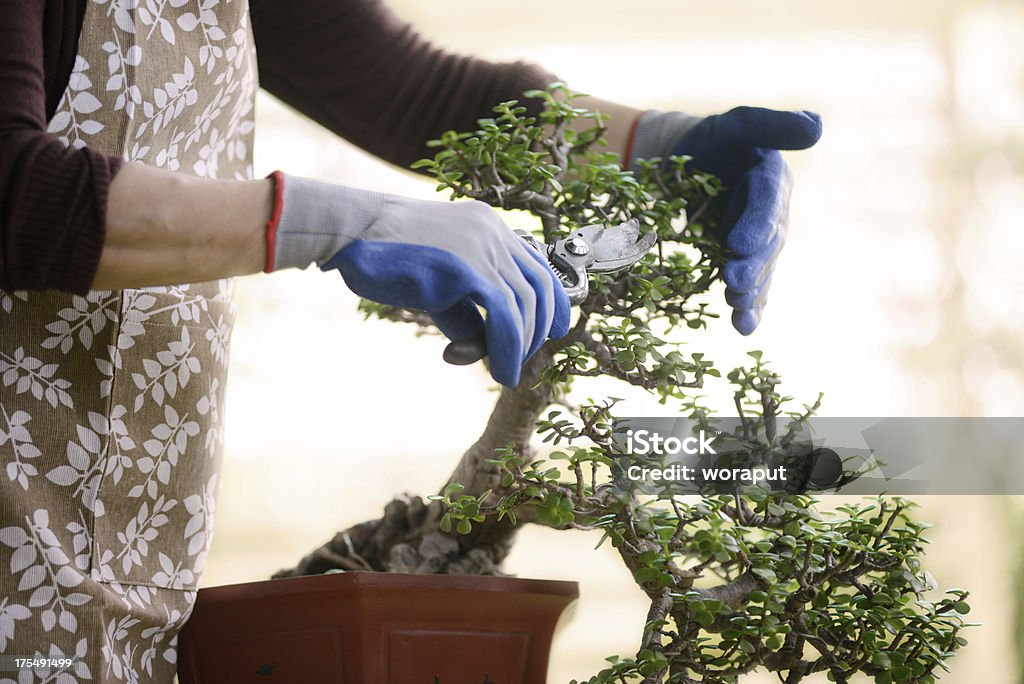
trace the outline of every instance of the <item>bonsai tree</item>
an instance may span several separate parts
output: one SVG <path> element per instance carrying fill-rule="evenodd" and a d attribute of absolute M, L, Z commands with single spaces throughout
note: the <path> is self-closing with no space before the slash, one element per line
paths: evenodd
<path fill-rule="evenodd" d="M 818 407 L 820 399 L 796 411 L 779 391 L 780 377 L 753 351 L 751 364 L 722 375 L 702 353 L 685 353 L 678 338 L 703 327 L 715 316 L 702 296 L 716 280 L 724 256 L 715 232 L 720 181 L 687 168 L 687 157 L 644 161 L 636 174 L 623 170 L 618 156 L 603 149 L 604 116 L 573 106 L 574 93 L 558 83 L 525 96 L 543 99 L 544 109 L 534 118 L 517 101 L 502 103 L 472 132 L 448 132 L 432 143 L 437 155 L 415 164 L 437 177 L 438 189 L 537 217 L 537 237 L 549 243 L 577 228 L 595 223 L 615 225 L 634 218 L 659 237 L 656 248 L 628 272 L 591 278 L 591 290 L 567 338 L 547 342 L 525 366 L 519 386 L 502 389 L 480 438 L 465 451 L 440 493 L 426 498 L 401 494 L 386 505 L 382 516 L 350 527 L 276 577 L 341 570 L 498 575 L 519 528 L 532 522 L 562 529 L 599 530 L 615 549 L 651 603 L 636 655 L 608 658 L 609 666 L 586 682 L 726 683 L 756 670 L 771 671 L 788 684 L 822 671 L 838 683 L 864 672 L 879 682 L 929 683 L 961 645 L 967 593 L 957 589 L 933 599 L 933 582 L 921 565 L 926 525 L 909 518 L 913 503 L 891 497 L 820 511 L 813 497 L 747 489 L 701 496 L 641 495 L 616 481 L 613 435 L 617 399 L 574 401 L 576 378 L 609 377 L 652 393 L 680 414 L 705 423 L 713 419 L 698 393 L 713 381 L 729 385 L 746 445 L 763 454 L 779 448 Z M 427 315 L 364 302 L 360 306 L 368 314 L 431 328 Z M 541 455 L 533 438 L 561 448 Z"/>

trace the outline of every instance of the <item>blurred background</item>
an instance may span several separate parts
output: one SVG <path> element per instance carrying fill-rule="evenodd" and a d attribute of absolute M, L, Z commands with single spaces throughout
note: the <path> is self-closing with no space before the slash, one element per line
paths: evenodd
<path fill-rule="evenodd" d="M 513 4 L 478 0 L 388 0 L 397 12 L 447 48 L 500 60 L 524 58 L 544 64 L 577 90 L 636 106 L 711 113 L 742 104 L 817 110 L 825 120 L 825 136 L 813 150 L 788 155 L 796 177 L 789 242 L 779 264 L 764 321 L 753 337 L 740 338 L 723 319 L 688 341 L 726 369 L 742 362 L 746 350 L 761 349 L 783 375 L 787 392 L 803 400 L 825 391 L 825 416 L 1024 415 L 1024 61 L 1024 3 L 977 0 L 865 0 L 855 3 L 659 0 L 518 0 Z M 445 366 L 440 359 L 443 341 L 402 325 L 363 320 L 337 274 L 292 272 L 241 279 L 228 402 L 227 453 L 212 554 L 204 580 L 205 586 L 266 578 L 349 525 L 377 516 L 393 493 L 433 494 L 483 425 L 495 394 L 482 368 Z M 927 565 L 943 587 L 962 586 L 972 591 L 970 644 L 953 662 L 945 683 L 1024 683 L 1020 654 L 1024 506 L 1015 498 L 923 497 L 920 518 L 935 522 Z M 634 653 L 647 607 L 611 550 L 592 551 L 597 537 L 529 528 L 522 533 L 507 570 L 525 576 L 579 580 L 583 596 L 556 638 L 549 681 L 560 684 L 598 671 L 606 655 Z M 297 174 L 425 198 L 434 197 L 433 184 L 377 161 L 263 95 L 258 108 L 256 173 L 282 168 Z"/>

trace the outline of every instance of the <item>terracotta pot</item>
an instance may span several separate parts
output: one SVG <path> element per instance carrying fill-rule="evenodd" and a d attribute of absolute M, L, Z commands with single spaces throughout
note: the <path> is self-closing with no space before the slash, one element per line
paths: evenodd
<path fill-rule="evenodd" d="M 359 572 L 281 579 L 200 589 L 192 616 L 180 636 L 178 676 L 181 684 L 335 684 L 545 684 L 551 637 L 561 612 L 579 596 L 577 583 L 500 577 L 421 575 Z"/>

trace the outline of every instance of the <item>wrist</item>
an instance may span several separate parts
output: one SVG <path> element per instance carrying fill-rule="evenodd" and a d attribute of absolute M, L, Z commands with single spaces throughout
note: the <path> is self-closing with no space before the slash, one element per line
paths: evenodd
<path fill-rule="evenodd" d="M 703 117 L 694 116 L 680 112 L 662 112 L 658 110 L 648 110 L 637 117 L 633 125 L 626 167 L 633 169 L 637 160 L 657 157 L 665 159 L 674 153 L 676 147 L 685 134 L 702 121 Z"/>
<path fill-rule="evenodd" d="M 222 229 L 211 234 L 210 239 L 195 247 L 204 251 L 204 256 L 226 264 L 227 268 L 216 277 L 247 275 L 260 272 L 264 265 L 266 254 L 264 243 L 265 235 L 265 218 L 272 210 L 274 203 L 274 187 L 271 180 L 263 179 L 251 181 L 214 181 L 222 190 L 222 197 L 227 197 L 234 193 L 234 201 L 224 201 L 223 211 L 232 217 L 231 221 L 222 225 Z M 194 179 L 187 180 L 194 183 Z"/>
<path fill-rule="evenodd" d="M 307 268 L 312 262 L 321 266 L 342 249 L 362 235 L 379 217 L 386 198 L 385 194 L 275 172 L 272 176 L 275 184 L 275 204 L 266 228 L 266 261 L 264 270 L 268 272 L 290 268 Z"/>
<path fill-rule="evenodd" d="M 263 273 L 272 273 L 275 269 L 275 256 L 276 236 L 279 225 L 283 203 L 284 175 L 281 171 L 275 170 L 266 178 L 273 186 L 271 211 L 264 232 L 265 253 Z"/>

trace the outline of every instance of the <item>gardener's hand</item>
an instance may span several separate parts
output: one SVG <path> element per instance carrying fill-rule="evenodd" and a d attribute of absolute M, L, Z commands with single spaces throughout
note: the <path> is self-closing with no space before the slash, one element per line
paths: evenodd
<path fill-rule="evenodd" d="M 637 159 L 660 157 L 666 160 L 671 154 L 692 156 L 691 167 L 714 174 L 721 179 L 727 191 L 720 225 L 721 237 L 729 251 L 723 271 L 727 302 L 734 309 L 732 320 L 734 327 L 744 335 L 750 334 L 759 323 L 777 257 L 786 237 L 791 180 L 789 171 L 779 151 L 805 149 L 816 143 L 822 132 L 820 116 L 804 111 L 779 111 L 750 107 L 739 107 L 722 114 L 701 118 L 677 112 L 664 113 L 653 110 L 646 112 L 638 119 L 629 156 L 630 166 Z"/>
<path fill-rule="evenodd" d="M 353 292 L 380 303 L 428 312 L 444 334 L 453 340 L 465 340 L 484 332 L 492 377 L 506 387 L 518 384 L 522 364 L 550 337 L 563 337 L 569 330 L 570 305 L 565 291 L 542 257 L 512 232 L 489 206 L 479 202 L 422 201 L 276 174 L 281 208 L 268 227 L 268 271 L 291 267 L 303 268 L 315 261 L 323 270 L 337 269 Z M 487 311 L 486 321 L 481 315 L 478 306 Z"/>

